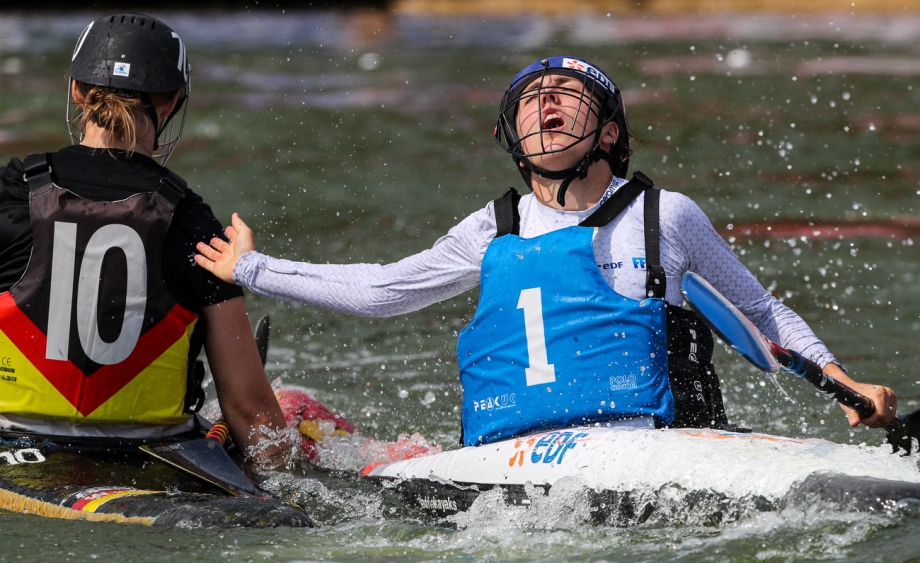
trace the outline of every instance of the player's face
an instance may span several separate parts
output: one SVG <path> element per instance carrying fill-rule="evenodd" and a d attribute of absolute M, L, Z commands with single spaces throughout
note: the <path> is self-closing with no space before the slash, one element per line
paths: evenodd
<path fill-rule="evenodd" d="M 518 103 L 516 115 L 516 126 L 521 142 L 521 151 L 535 165 L 548 170 L 561 170 L 575 166 L 591 148 L 593 142 L 592 134 L 598 125 L 598 104 L 586 89 L 584 82 L 572 76 L 560 74 L 545 74 L 526 86 Z"/>

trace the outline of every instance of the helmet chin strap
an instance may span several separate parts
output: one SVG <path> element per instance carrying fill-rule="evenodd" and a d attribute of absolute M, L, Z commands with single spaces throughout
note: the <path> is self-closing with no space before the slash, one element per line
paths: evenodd
<path fill-rule="evenodd" d="M 152 123 L 155 134 L 154 141 L 153 150 L 159 149 L 159 137 L 165 130 L 167 126 L 172 119 L 180 110 L 185 101 L 185 97 L 180 97 L 170 115 L 166 117 L 162 123 L 159 123 L 157 112 L 151 97 L 148 93 L 141 93 L 141 100 L 145 105 L 145 109 Z"/>
<path fill-rule="evenodd" d="M 140 93 L 140 98 L 145 107 L 147 114 L 151 121 L 155 135 L 154 140 L 153 150 L 158 149 L 158 137 L 159 130 L 157 113 L 151 97 L 147 92 Z"/>
<path fill-rule="evenodd" d="M 533 164 L 529 159 L 523 158 L 521 160 L 529 173 L 535 173 L 545 178 L 556 180 L 563 180 L 557 191 L 556 200 L 561 207 L 565 207 L 565 195 L 570 184 L 576 179 L 583 179 L 587 177 L 588 171 L 591 165 L 602 159 L 609 160 L 609 153 L 597 147 L 586 154 L 578 165 L 574 167 L 558 171 L 552 171 L 541 168 Z M 532 179 L 529 174 L 524 176 L 526 181 L 530 183 Z M 524 175 L 524 170 L 522 169 L 522 175 Z"/>

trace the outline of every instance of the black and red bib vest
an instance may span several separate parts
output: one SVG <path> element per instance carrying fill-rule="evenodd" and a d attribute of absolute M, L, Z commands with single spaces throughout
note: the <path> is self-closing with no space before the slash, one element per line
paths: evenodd
<path fill-rule="evenodd" d="M 33 233 L 31 260 L 22 278 L 7 292 L 0 295 L 0 414 L 77 423 L 171 425 L 185 422 L 190 340 L 198 315 L 178 305 L 166 289 L 162 268 L 163 242 L 177 204 L 184 194 L 184 181 L 169 171 L 156 192 L 138 193 L 119 201 L 87 200 L 53 183 L 47 155 L 32 155 L 24 161 Z"/>

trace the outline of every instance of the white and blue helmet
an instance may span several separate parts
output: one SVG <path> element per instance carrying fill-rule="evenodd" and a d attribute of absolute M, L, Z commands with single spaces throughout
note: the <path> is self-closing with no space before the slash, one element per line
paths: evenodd
<path fill-rule="evenodd" d="M 521 70 L 513 79 L 501 102 L 498 121 L 494 131 L 494 138 L 511 156 L 518 168 L 529 186 L 532 172 L 548 178 L 564 180 L 557 195 L 560 205 L 564 205 L 564 195 L 569 183 L 576 178 L 584 178 L 590 165 L 602 159 L 607 160 L 614 175 L 622 178 L 627 174 L 630 154 L 628 126 L 625 109 L 620 90 L 609 76 L 593 64 L 581 58 L 566 56 L 556 56 L 537 61 Z M 584 110 L 597 113 L 597 128 L 587 131 L 587 120 L 582 120 L 582 130 L 577 130 L 578 119 L 572 123 L 572 128 L 561 133 L 571 136 L 577 142 L 594 137 L 593 147 L 576 167 L 555 171 L 542 169 L 531 162 L 530 157 L 568 149 L 540 150 L 528 153 L 524 152 L 522 141 L 516 126 L 517 109 L 521 100 L 529 96 L 541 95 L 542 83 L 535 89 L 525 88 L 545 75 L 560 74 L 573 76 L 581 81 L 582 87 L 576 90 L 553 88 L 555 94 L 568 95 L 582 99 L 594 99 L 598 104 L 583 104 Z M 602 127 L 611 121 L 618 123 L 620 134 L 617 141 L 609 154 L 598 146 Z M 529 135 L 535 136 L 543 134 L 542 129 Z"/>

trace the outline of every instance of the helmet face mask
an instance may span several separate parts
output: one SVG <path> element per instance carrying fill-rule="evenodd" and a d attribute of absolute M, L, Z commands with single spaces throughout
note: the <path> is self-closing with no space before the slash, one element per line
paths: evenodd
<path fill-rule="evenodd" d="M 583 174 L 583 168 L 602 158 L 608 160 L 613 173 L 623 178 L 628 168 L 629 138 L 624 105 L 618 88 L 609 77 L 590 63 L 581 59 L 560 56 L 541 60 L 530 65 L 517 74 L 503 97 L 494 136 L 499 145 L 510 155 L 529 184 L 531 171 L 555 179 L 567 178 L 572 174 Z M 532 162 L 535 158 L 565 151 L 581 143 L 587 144 L 585 160 L 576 172 L 574 168 L 558 171 L 539 168 Z M 563 116 L 564 127 L 560 126 L 560 120 L 547 119 L 540 111 L 542 97 L 553 98 L 574 109 L 574 113 Z M 619 129 L 618 139 L 609 155 L 598 147 L 601 131 L 609 122 L 615 122 Z M 528 104 L 536 107 L 525 110 L 526 115 L 518 115 Z M 559 76 L 573 77 L 578 80 L 559 80 Z M 555 139 L 551 146 L 546 142 L 549 138 Z M 521 128 L 523 119 L 527 121 L 528 126 Z M 536 125 L 532 119 L 540 119 Z"/>
<path fill-rule="evenodd" d="M 525 158 L 565 151 L 573 145 L 593 136 L 602 125 L 594 81 L 582 81 L 576 74 L 577 82 L 569 81 L 563 85 L 554 85 L 553 75 L 564 75 L 572 73 L 556 72 L 548 73 L 544 72 L 523 83 L 508 94 L 506 108 L 499 114 L 503 125 L 502 129 L 508 136 L 508 150 L 511 154 L 520 158 Z M 566 105 L 574 109 L 574 113 L 567 116 L 565 127 L 553 127 L 556 123 L 543 120 L 540 110 L 539 98 L 550 97 L 563 101 L 559 105 Z M 571 142 L 561 147 L 556 144 L 551 148 L 545 138 L 550 132 L 555 135 L 560 135 L 570 138 Z M 526 121 L 534 125 L 528 127 L 524 126 Z M 595 126 L 588 129 L 593 120 Z"/>
<path fill-rule="evenodd" d="M 76 43 L 69 72 L 67 100 L 67 122 L 72 142 L 77 143 L 84 137 L 80 125 L 83 110 L 72 100 L 72 81 L 106 88 L 126 97 L 142 99 L 147 107 L 147 113 L 157 128 L 153 156 L 165 164 L 181 137 L 190 89 L 190 72 L 185 45 L 179 36 L 165 24 L 149 16 L 128 13 L 106 16 L 93 21 L 84 30 Z M 159 97 L 179 91 L 179 99 L 172 113 L 162 123 L 158 123 L 151 96 Z"/>

